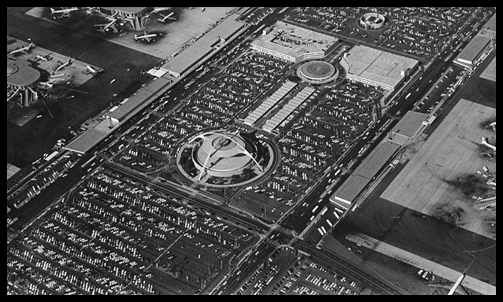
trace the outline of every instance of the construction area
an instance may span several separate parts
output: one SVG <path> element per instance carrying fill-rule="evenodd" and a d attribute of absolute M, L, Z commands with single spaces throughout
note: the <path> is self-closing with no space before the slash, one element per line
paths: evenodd
<path fill-rule="evenodd" d="M 435 217 L 462 228 L 493 239 L 496 237 L 495 220 L 496 163 L 495 156 L 483 156 L 495 152 L 495 131 L 491 127 L 481 126 L 484 122 L 495 120 L 496 110 L 487 106 L 461 99 L 433 133 L 383 193 L 380 197 L 424 214 Z M 482 144 L 484 137 L 489 141 L 488 146 Z"/>

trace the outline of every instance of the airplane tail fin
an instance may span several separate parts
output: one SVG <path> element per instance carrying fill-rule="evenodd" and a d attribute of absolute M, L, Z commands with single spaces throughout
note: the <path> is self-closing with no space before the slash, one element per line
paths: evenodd
<path fill-rule="evenodd" d="M 52 14 L 53 13 L 56 11 L 52 8 L 50 8 Z"/>

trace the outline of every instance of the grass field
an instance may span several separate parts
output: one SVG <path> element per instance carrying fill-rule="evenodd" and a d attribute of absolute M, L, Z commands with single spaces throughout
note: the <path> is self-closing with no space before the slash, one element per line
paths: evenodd
<path fill-rule="evenodd" d="M 496 161 L 488 161 L 480 156 L 480 142 L 482 136 L 488 137 L 490 142 L 495 133 L 480 126 L 484 121 L 495 118 L 496 110 L 492 108 L 463 99 L 462 98 L 432 135 L 427 140 L 417 153 L 383 193 L 380 197 L 427 215 L 442 218 L 447 221 L 454 218 L 454 222 L 459 226 L 476 233 L 491 238 L 496 235 L 489 232 L 483 221 L 496 213 L 476 210 L 473 206 L 472 195 L 481 193 L 475 189 L 470 190 L 471 183 L 466 181 L 477 180 L 482 183 L 486 180 L 477 174 L 485 165 L 495 176 L 496 170 Z"/>

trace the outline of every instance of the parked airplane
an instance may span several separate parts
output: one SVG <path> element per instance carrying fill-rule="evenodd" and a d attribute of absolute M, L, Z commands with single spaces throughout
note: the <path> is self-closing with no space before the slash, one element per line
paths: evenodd
<path fill-rule="evenodd" d="M 95 75 L 103 71 L 104 70 L 100 69 L 99 70 L 92 67 L 88 65 L 86 67 L 86 72 L 87 74 L 91 74 Z"/>
<path fill-rule="evenodd" d="M 167 15 L 162 15 L 161 13 L 161 17 L 163 18 L 156 19 L 160 22 L 165 23 L 166 21 L 166 19 L 175 20 L 176 22 L 177 18 L 174 16 L 174 12 L 172 12 Z"/>
<path fill-rule="evenodd" d="M 485 128 L 490 127 L 494 130 L 492 131 L 496 131 L 496 122 L 491 122 L 493 123 L 488 124 L 488 126 L 485 126 L 487 127 Z"/>
<path fill-rule="evenodd" d="M 9 55 L 13 55 L 20 52 L 27 53 L 31 48 L 35 47 L 35 44 L 33 42 L 29 42 L 31 43 L 26 46 L 22 47 L 21 47 L 17 49 L 10 52 Z"/>
<path fill-rule="evenodd" d="M 53 70 L 58 71 L 59 71 L 66 67 L 71 65 L 73 62 L 71 58 L 69 58 L 69 60 L 61 65 L 57 67 Z"/>
<path fill-rule="evenodd" d="M 114 32 L 116 32 L 118 31 L 114 24 L 114 23 L 118 21 L 118 19 L 112 19 L 109 23 L 105 24 L 95 24 L 94 26 L 102 27 L 97 30 L 104 32 L 108 30 L 110 28 L 114 30 Z"/>
<path fill-rule="evenodd" d="M 483 137 L 482 138 L 481 144 L 486 146 L 493 150 L 494 151 L 496 151 L 496 146 L 492 145 L 488 143 L 487 138 Z"/>
<path fill-rule="evenodd" d="M 72 7 L 68 8 L 65 8 L 58 10 L 51 8 L 50 9 L 54 19 L 64 17 L 68 17 L 70 16 L 70 12 L 74 11 L 78 11 L 80 9 L 77 7 Z"/>
<path fill-rule="evenodd" d="M 53 53 L 50 53 L 44 56 L 38 55 L 37 55 L 35 59 L 35 61 L 39 61 L 40 60 L 44 61 L 48 61 L 52 60 L 52 57 L 50 55 Z"/>
<path fill-rule="evenodd" d="M 139 42 L 141 40 L 145 39 L 145 41 L 149 42 L 149 43 L 154 41 L 154 38 L 157 37 L 158 34 L 148 34 L 145 30 L 144 35 L 138 36 L 139 35 L 134 35 L 134 39 Z"/>

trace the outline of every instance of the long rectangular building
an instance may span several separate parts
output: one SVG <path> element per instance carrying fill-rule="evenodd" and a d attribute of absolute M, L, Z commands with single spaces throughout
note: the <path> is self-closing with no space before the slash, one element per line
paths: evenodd
<path fill-rule="evenodd" d="M 471 67 L 481 54 L 483 49 L 487 46 L 491 39 L 489 37 L 480 35 L 476 35 L 466 46 L 456 58 L 453 62 L 466 67 Z"/>
<path fill-rule="evenodd" d="M 293 98 L 286 104 L 270 119 L 266 121 L 262 129 L 268 132 L 271 132 L 282 122 L 300 105 L 310 97 L 310 96 L 317 90 L 311 87 L 307 86 L 302 90 Z"/>
<path fill-rule="evenodd" d="M 259 119 L 267 113 L 276 104 L 287 94 L 295 87 L 297 86 L 297 83 L 289 81 L 286 81 L 283 85 L 262 103 L 256 108 L 245 118 L 244 123 L 248 125 L 252 125 Z"/>
<path fill-rule="evenodd" d="M 373 177 L 377 175 L 379 171 L 395 153 L 400 147 L 399 145 L 388 142 L 382 142 L 370 153 L 366 159 L 362 161 L 362 162 L 348 178 L 330 198 L 331 203 L 336 207 L 344 211 L 350 208 L 357 197 L 368 184 L 369 184 Z"/>

